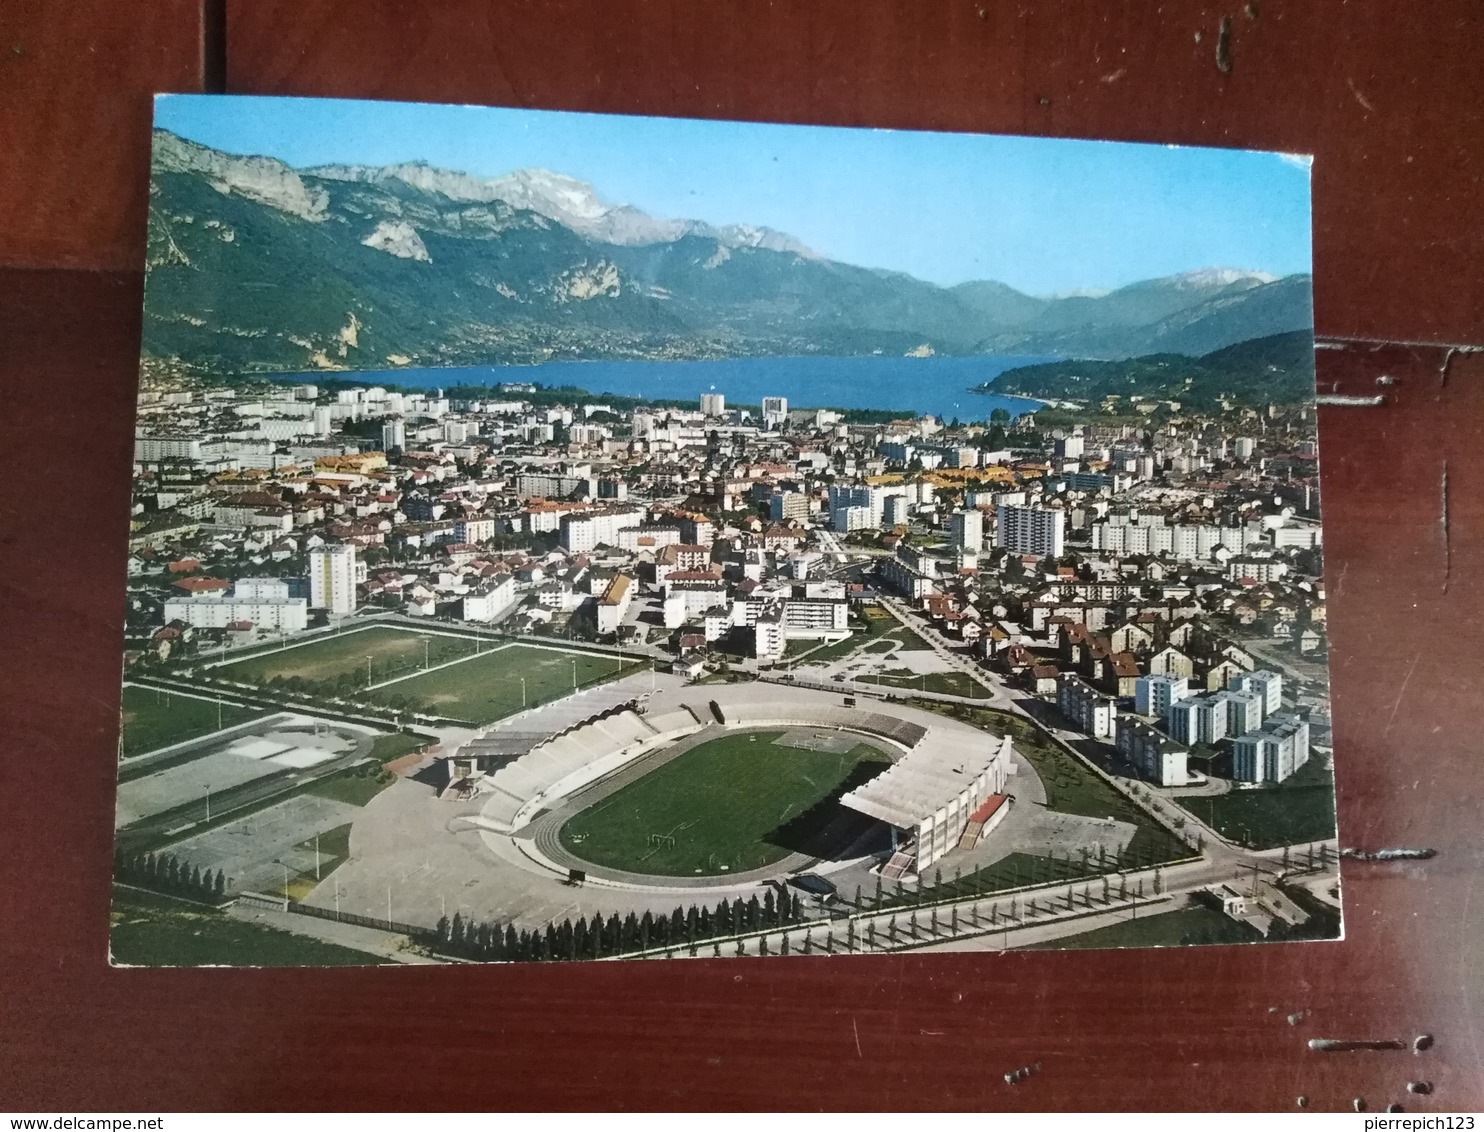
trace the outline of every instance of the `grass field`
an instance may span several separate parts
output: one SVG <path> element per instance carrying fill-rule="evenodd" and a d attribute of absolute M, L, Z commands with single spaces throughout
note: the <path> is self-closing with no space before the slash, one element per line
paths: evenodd
<path fill-rule="evenodd" d="M 122 728 L 121 755 L 129 757 L 211 733 L 218 729 L 218 707 L 217 702 L 141 686 L 125 685 L 122 694 Z M 220 709 L 220 725 L 227 728 L 268 714 L 260 709 L 223 704 Z"/>
<path fill-rule="evenodd" d="M 990 698 L 990 692 L 981 684 L 963 672 L 935 673 L 917 675 L 906 669 L 894 669 L 872 676 L 863 676 L 858 679 L 862 683 L 869 683 L 908 690 L 955 695 L 967 698 L 984 699 Z"/>
<path fill-rule="evenodd" d="M 258 924 L 240 921 L 224 914 L 151 894 L 115 887 L 111 913 L 110 948 L 115 962 L 140 966 L 337 966 L 384 965 L 388 960 L 359 951 Z"/>
<path fill-rule="evenodd" d="M 641 670 L 645 662 L 614 656 L 514 644 L 435 672 L 410 677 L 371 691 L 366 698 L 384 706 L 415 710 L 475 724 L 490 723 L 522 709 L 522 676 L 525 680 L 526 706 L 533 707 L 572 693 L 574 666 L 578 688 L 599 684 L 621 675 Z"/>
<path fill-rule="evenodd" d="M 884 652 L 895 642 L 903 648 L 922 650 L 930 647 L 919 635 L 899 622 L 890 612 L 879 606 L 866 606 L 859 618 L 852 616 L 850 623 L 852 635 L 839 641 L 821 645 L 815 642 L 801 642 L 808 647 L 795 652 L 791 645 L 785 650 L 785 657 L 790 663 L 813 664 L 829 664 L 860 650 L 866 653 Z"/>
<path fill-rule="evenodd" d="M 728 735 L 699 745 L 568 821 L 560 832 L 563 846 L 586 861 L 630 871 L 666 876 L 715 875 L 764 867 L 787 856 L 838 815 L 832 800 L 890 765 L 888 756 L 863 743 L 842 754 L 777 746 L 778 731 Z"/>
<path fill-rule="evenodd" d="M 402 732 L 397 733 L 378 736 L 374 742 L 369 756 L 378 763 L 384 765 L 420 749 L 433 740 Z"/>
<path fill-rule="evenodd" d="M 1210 797 L 1185 797 L 1179 801 L 1190 812 L 1213 827 L 1224 836 L 1258 849 L 1304 844 L 1334 837 L 1336 832 L 1333 776 L 1327 760 L 1320 755 L 1312 755 L 1307 763 L 1282 784 Z"/>
<path fill-rule="evenodd" d="M 358 806 L 365 806 L 369 801 L 395 781 L 396 777 L 392 772 L 383 770 L 378 764 L 367 763 L 316 780 L 304 788 L 303 792 Z"/>
<path fill-rule="evenodd" d="M 432 666 L 476 652 L 476 642 L 469 638 L 378 626 L 347 633 L 322 637 L 309 643 L 266 652 L 212 669 L 213 673 L 227 679 L 250 683 L 297 679 L 316 684 L 331 684 L 348 677 L 356 687 L 366 687 L 369 655 L 371 684 L 422 669 L 425 661 Z"/>
<path fill-rule="evenodd" d="M 1063 950 L 1174 946 L 1204 944 L 1234 944 L 1258 942 L 1263 938 L 1257 929 L 1245 923 L 1233 920 L 1217 910 L 1200 905 L 1137 919 L 1127 920 L 1071 936 L 1026 946 L 1021 950 Z"/>

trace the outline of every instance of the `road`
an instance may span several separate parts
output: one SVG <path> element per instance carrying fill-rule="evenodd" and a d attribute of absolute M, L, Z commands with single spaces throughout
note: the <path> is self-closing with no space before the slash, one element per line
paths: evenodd
<path fill-rule="evenodd" d="M 1185 864 L 1111 874 L 1109 896 L 1103 897 L 1101 877 L 947 902 L 933 907 L 901 907 L 828 917 L 821 913 L 805 922 L 749 935 L 740 940 L 721 941 L 720 955 L 780 955 L 787 940 L 790 953 L 802 953 L 807 936 L 809 952 L 866 953 L 915 950 L 995 951 L 1059 939 L 1148 913 L 1143 910 L 1173 911 L 1187 905 L 1189 895 L 1225 881 L 1246 888 L 1250 881 L 1250 868 L 1229 868 L 1224 861 L 1207 858 Z M 1257 863 L 1271 879 L 1281 873 L 1281 861 L 1257 853 Z M 1337 852 L 1331 842 L 1330 867 L 1308 875 L 1306 882 L 1333 875 Z M 688 954 L 684 945 L 651 953 L 645 957 Z M 697 946 L 697 954 L 704 957 L 718 952 L 714 940 Z"/>

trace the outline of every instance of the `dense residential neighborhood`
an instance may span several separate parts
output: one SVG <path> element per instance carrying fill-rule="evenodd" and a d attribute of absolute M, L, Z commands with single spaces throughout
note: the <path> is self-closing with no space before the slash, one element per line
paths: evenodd
<path fill-rule="evenodd" d="M 214 385 L 174 381 L 143 390 L 136 446 L 129 663 L 145 667 L 255 644 L 378 614 L 633 650 L 693 679 L 713 675 L 842 679 L 818 663 L 870 624 L 862 612 L 882 599 L 900 601 L 930 642 L 993 684 L 1055 706 L 1062 724 L 1101 744 L 1130 772 L 1166 789 L 1283 783 L 1327 744 L 1324 616 L 1314 417 L 1311 403 L 1183 414 L 1178 403 L 1082 406 L 1064 402 L 1013 420 L 1001 409 L 979 424 L 792 408 L 781 396 L 739 408 L 714 391 L 688 404 L 654 404 L 576 392 L 569 398 L 527 383 L 419 391 L 343 383 Z M 910 682 L 910 669 L 864 674 L 877 685 Z"/>

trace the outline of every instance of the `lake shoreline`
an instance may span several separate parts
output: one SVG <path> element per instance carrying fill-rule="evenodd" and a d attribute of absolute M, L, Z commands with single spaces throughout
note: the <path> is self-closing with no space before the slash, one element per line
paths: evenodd
<path fill-rule="evenodd" d="M 517 365 L 322 371 L 268 375 L 274 382 L 396 386 L 418 390 L 459 386 L 488 388 L 491 397 L 519 396 L 522 386 L 535 386 L 546 392 L 570 388 L 592 398 L 619 397 L 696 406 L 702 393 L 722 393 L 731 407 L 757 408 L 764 396 L 785 396 L 791 409 L 892 413 L 971 422 L 986 420 L 995 409 L 1004 409 L 1012 419 L 1045 406 L 1039 398 L 998 394 L 977 386 L 990 386 L 1005 371 L 1047 361 L 1044 357 L 994 355 L 913 357 L 874 357 L 757 357 L 695 361 L 570 361 Z"/>

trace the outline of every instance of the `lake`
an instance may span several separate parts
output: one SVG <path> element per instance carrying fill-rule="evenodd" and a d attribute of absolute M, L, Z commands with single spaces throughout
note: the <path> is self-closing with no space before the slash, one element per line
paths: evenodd
<path fill-rule="evenodd" d="M 694 361 L 575 361 L 544 364 L 329 372 L 297 375 L 292 379 L 309 382 L 328 378 L 422 388 L 474 385 L 496 386 L 508 381 L 584 388 L 599 399 L 603 394 L 660 399 L 696 399 L 704 392 L 722 392 L 729 405 L 759 405 L 764 396 L 785 396 L 791 408 L 886 409 L 967 421 L 984 421 L 994 409 L 1003 408 L 1013 417 L 1034 410 L 1041 403 L 1031 399 L 970 392 L 971 387 L 992 380 L 1010 368 L 1052 360 L 1044 357 L 990 355 L 966 357 L 776 357 Z"/>

